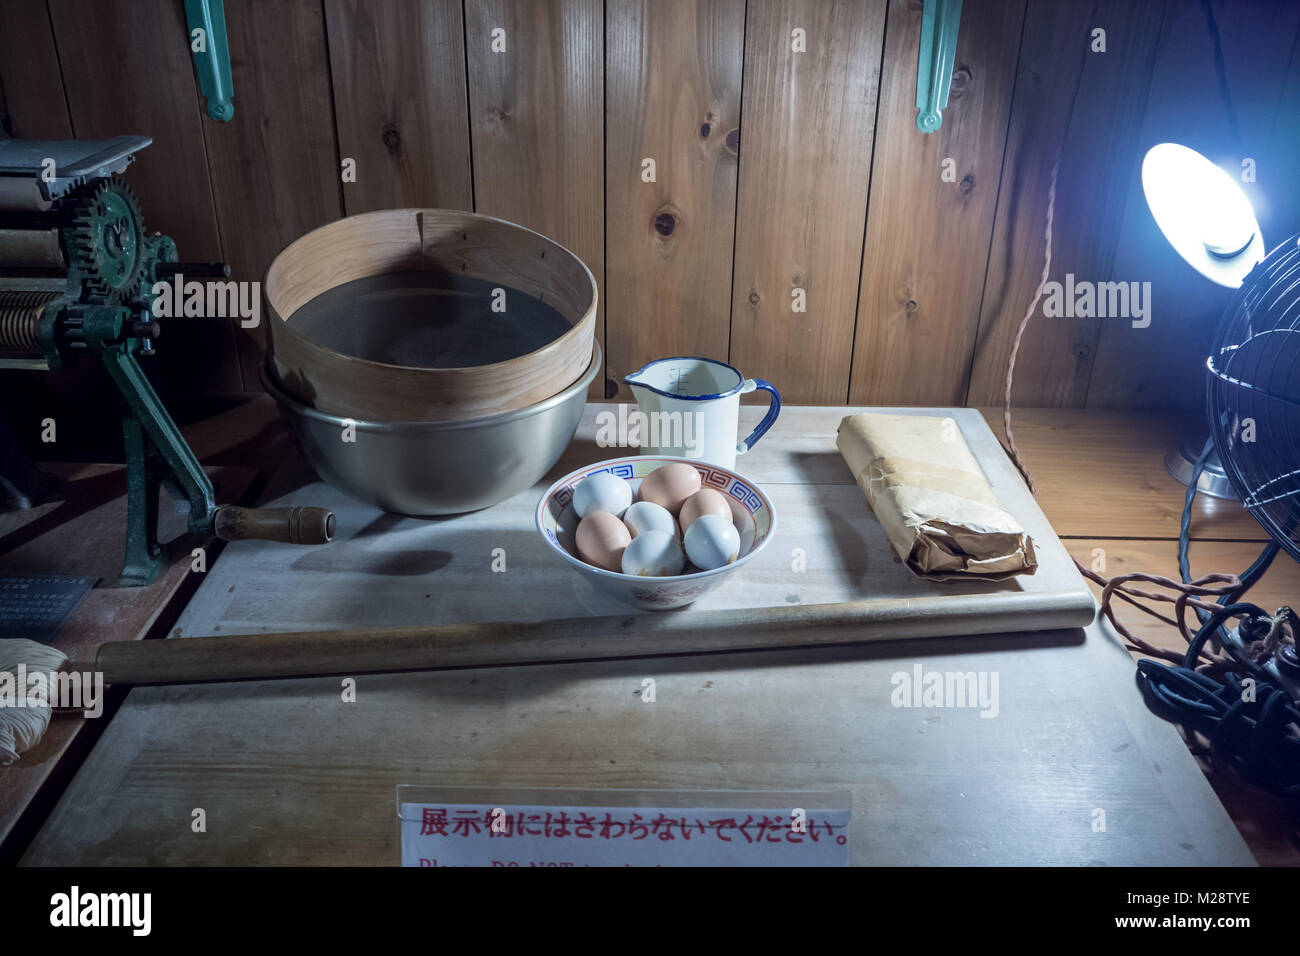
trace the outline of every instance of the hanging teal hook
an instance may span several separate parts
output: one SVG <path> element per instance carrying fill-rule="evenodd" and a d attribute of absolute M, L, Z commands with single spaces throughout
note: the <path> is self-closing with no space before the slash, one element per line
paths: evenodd
<path fill-rule="evenodd" d="M 207 112 L 215 121 L 229 121 L 233 116 L 233 93 L 231 69 L 223 0 L 184 0 L 191 50 L 201 90 L 207 102 Z"/>
<path fill-rule="evenodd" d="M 949 91 L 954 65 L 962 0 L 924 0 L 921 37 L 918 60 L 916 104 L 918 111 L 916 126 L 922 133 L 936 132 L 942 124 L 941 111 L 948 105 Z"/>

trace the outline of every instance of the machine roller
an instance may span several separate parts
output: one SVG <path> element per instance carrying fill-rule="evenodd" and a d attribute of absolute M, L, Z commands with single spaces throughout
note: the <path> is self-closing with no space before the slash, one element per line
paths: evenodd
<path fill-rule="evenodd" d="M 326 543 L 333 537 L 334 515 L 324 508 L 249 509 L 215 503 L 213 485 L 138 364 L 137 355 L 152 355 L 164 322 L 153 315 L 153 284 L 182 275 L 189 279 L 222 279 L 229 274 L 224 264 L 179 262 L 175 243 L 166 235 L 145 233 L 140 204 L 119 175 L 152 139 L 140 136 L 122 136 L 106 141 L 44 141 L 0 140 L 0 368 L 62 371 L 89 354 L 103 363 L 119 392 L 129 495 L 125 559 L 119 586 L 140 586 L 154 581 L 164 562 L 157 531 L 159 489 L 165 482 L 177 500 L 187 502 L 189 532 L 226 539 L 255 538 L 306 544 Z"/>

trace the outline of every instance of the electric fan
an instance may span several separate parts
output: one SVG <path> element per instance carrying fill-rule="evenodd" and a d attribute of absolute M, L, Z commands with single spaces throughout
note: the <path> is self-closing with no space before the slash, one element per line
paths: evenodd
<path fill-rule="evenodd" d="M 1213 441 L 1225 470 L 1249 512 L 1290 555 L 1300 560 L 1300 403 L 1300 237 L 1296 235 L 1269 253 L 1248 275 L 1229 306 L 1208 360 L 1207 412 Z"/>
<path fill-rule="evenodd" d="M 1207 741 L 1214 759 L 1227 765 L 1243 779 L 1284 797 L 1300 813 L 1300 660 L 1295 643 L 1300 618 L 1289 605 L 1271 612 L 1243 599 L 1281 549 L 1300 562 L 1300 300 L 1300 236 L 1289 239 L 1266 256 L 1258 220 L 1239 184 L 1199 153 L 1177 144 L 1163 143 L 1149 149 L 1142 166 L 1143 188 L 1155 222 L 1177 253 L 1201 275 L 1222 286 L 1238 288 L 1223 317 L 1207 361 L 1207 417 L 1211 435 L 1188 478 L 1179 547 L 1180 577 L 1195 592 L 1186 554 L 1192 502 L 1211 459 L 1271 540 L 1253 564 L 1230 585 L 1218 590 L 1218 607 L 1197 606 L 1201 626 L 1189 643 L 1180 667 L 1144 658 L 1137 663 L 1137 682 L 1151 710 Z"/>
<path fill-rule="evenodd" d="M 1214 761 L 1228 766 L 1239 778 L 1283 797 L 1300 814 L 1300 663 L 1295 642 L 1300 620 L 1289 606 L 1272 611 L 1244 601 L 1243 595 L 1263 574 L 1280 548 L 1300 561 L 1300 343 L 1300 235 L 1275 248 L 1247 274 L 1225 313 L 1207 362 L 1207 413 L 1213 448 L 1243 505 L 1273 539 L 1231 592 L 1221 595 L 1216 611 L 1197 609 L 1202 625 L 1190 643 L 1181 667 L 1146 659 L 1138 661 L 1137 683 L 1152 711 L 1207 740 Z M 1180 539 L 1180 567 L 1184 582 L 1189 582 L 1186 530 L 1197 480 L 1193 474 Z M 1208 666 L 1203 663 L 1202 650 L 1214 642 L 1222 652 Z M 1208 442 L 1197 467 L 1202 467 L 1212 447 Z"/>

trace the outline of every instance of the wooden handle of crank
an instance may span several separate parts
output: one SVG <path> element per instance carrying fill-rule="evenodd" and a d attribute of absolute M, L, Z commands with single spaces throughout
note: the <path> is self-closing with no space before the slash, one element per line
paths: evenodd
<path fill-rule="evenodd" d="M 230 541 L 250 539 L 269 540 L 297 544 L 322 544 L 331 541 L 335 530 L 335 516 L 326 508 L 303 506 L 284 508 L 248 508 L 233 506 L 222 506 L 216 510 L 213 521 L 213 532 L 220 539 Z"/>
<path fill-rule="evenodd" d="M 113 642 L 100 645 L 94 666 L 109 684 L 156 684 L 265 679 L 562 662 L 823 645 L 852 644 L 905 637 L 986 634 L 1004 631 L 1008 613 L 1031 615 L 1036 629 L 1080 628 L 1091 621 L 1096 607 L 1087 591 L 1032 595 L 1017 593 L 811 605 L 503 623 L 476 623 Z M 917 616 L 918 603 L 935 602 L 924 615 Z M 1015 640 L 1032 643 L 1029 634 Z"/>

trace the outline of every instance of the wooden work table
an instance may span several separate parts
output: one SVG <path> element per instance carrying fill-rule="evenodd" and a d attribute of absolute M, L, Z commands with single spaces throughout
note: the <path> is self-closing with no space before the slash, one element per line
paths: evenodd
<path fill-rule="evenodd" d="M 1017 409 L 1012 422 L 1016 440 L 1039 488 L 1039 501 L 1072 556 L 1089 567 L 1101 556 L 1108 576 L 1143 570 L 1178 579 L 1177 545 L 1185 488 L 1167 475 L 1162 461 L 1175 436 L 1206 434 L 1199 416 L 1171 412 L 1081 411 L 1055 409 Z M 1242 573 L 1269 540 L 1265 532 L 1238 504 L 1198 494 L 1194 503 L 1190 532 L 1189 564 L 1194 577 L 1214 572 Z M 1286 808 L 1276 799 L 1248 787 L 1202 760 L 1202 768 L 1261 865 L 1300 865 L 1300 832 Z M 1300 595 L 1300 565 L 1282 553 L 1246 598 L 1267 609 L 1295 604 Z M 1185 645 L 1175 630 L 1123 603 L 1117 602 L 1119 620 L 1150 645 L 1183 652 Z M 1002 409 L 981 409 L 996 433 L 1002 436 Z"/>
<path fill-rule="evenodd" d="M 916 640 L 841 647 L 363 677 L 355 704 L 341 705 L 336 678 L 133 690 L 26 853 L 26 863 L 323 863 L 391 865 L 398 861 L 392 791 L 397 784 L 422 784 L 851 790 L 854 798 L 853 849 L 855 863 L 1243 864 L 1252 857 L 1175 729 L 1149 714 L 1134 687 L 1130 658 L 1107 626 L 1095 623 L 1083 631 Z M 1017 439 L 1040 487 L 1040 503 L 1071 554 L 1091 562 L 1103 548 L 1110 574 L 1135 566 L 1171 573 L 1182 491 L 1159 464 L 1165 446 L 1187 422 L 1178 416 L 1026 409 L 1017 414 Z M 976 712 L 893 708 L 889 702 L 890 674 L 920 663 L 927 669 L 1000 672 L 1005 700 L 1000 719 L 982 720 Z M 1264 534 L 1238 507 L 1198 501 L 1191 561 L 1195 570 L 1242 570 L 1262 545 Z M 1290 832 L 1279 809 L 1223 781 L 1214 781 L 1261 862 L 1288 862 Z M 221 633 L 221 611 L 238 601 L 230 574 L 244 541 L 222 555 L 177 627 L 187 634 Z M 818 410 L 790 408 L 753 455 L 833 443 L 833 422 Z M 1282 556 L 1252 597 L 1264 605 L 1285 603 L 1300 591 L 1300 568 Z M 437 586 L 437 562 L 388 566 L 387 573 L 408 576 L 413 611 Z M 295 455 L 267 489 L 274 500 L 309 479 Z M 410 533 L 405 520 L 376 513 L 352 534 Z M 634 693 L 647 673 L 655 675 L 660 703 L 648 709 Z M 328 568 L 306 555 L 295 559 L 298 585 Z M 325 587 L 320 598 L 338 608 L 364 605 L 365 594 L 332 594 Z M 207 834 L 190 831 L 191 811 L 200 806 L 207 812 Z M 1178 638 L 1142 623 L 1147 639 L 1175 646 Z M 276 628 L 276 606 L 262 603 L 255 613 Z M 388 624 L 403 611 L 384 606 L 373 617 Z M 1098 808 L 1107 811 L 1105 833 L 1091 827 Z M 577 465 L 565 457 L 551 477 Z M 760 410 L 743 408 L 742 427 Z M 1000 433 L 1000 412 L 985 415 Z"/>

